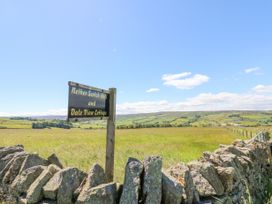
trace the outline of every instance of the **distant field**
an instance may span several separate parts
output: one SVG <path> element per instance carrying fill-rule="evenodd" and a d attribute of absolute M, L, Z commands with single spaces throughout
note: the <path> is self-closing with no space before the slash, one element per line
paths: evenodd
<path fill-rule="evenodd" d="M 185 128 L 157 128 L 139 129 L 117 130 L 116 135 L 115 180 L 121 182 L 123 179 L 123 172 L 128 157 L 134 157 L 141 159 L 149 155 L 162 155 L 164 168 L 181 161 L 186 162 L 197 158 L 201 156 L 203 151 L 211 151 L 217 148 L 219 144 L 230 144 L 236 139 L 243 136 L 233 133 L 230 129 L 222 128 L 208 128 L 189 127 Z M 75 166 L 85 171 L 87 171 L 93 163 L 97 162 L 104 166 L 105 154 L 105 130 L 95 130 L 73 129 L 68 130 L 60 129 L 45 129 L 41 130 L 23 129 L 0 129 L 0 146 L 6 146 L 18 144 L 23 144 L 28 152 L 36 152 L 45 157 L 49 156 L 53 152 L 57 154 L 65 166 Z"/>
<path fill-rule="evenodd" d="M 153 127 L 207 127 L 230 126 L 257 127 L 260 126 L 272 126 L 272 111 L 219 111 L 217 112 L 170 112 L 150 113 L 146 114 L 124 115 L 119 115 L 117 118 L 117 128 L 124 128 Z M 91 121 L 82 122 L 78 123 L 74 123 L 75 127 L 86 128 L 100 128 L 105 127 L 106 124 L 105 121 L 97 120 L 93 120 Z"/>
<path fill-rule="evenodd" d="M 147 128 L 168 127 L 239 127 L 263 127 L 272 126 L 272 111 L 218 111 L 216 112 L 168 112 L 150 113 L 142 114 L 122 115 L 118 115 L 116 123 L 117 128 L 122 129 Z M 0 129 L 10 128 L 14 129 L 18 129 L 31 128 L 33 123 L 53 122 L 57 123 L 61 122 L 65 122 L 66 116 L 47 116 L 49 117 L 27 118 L 19 117 L 7 118 L 0 118 Z M 76 128 L 89 129 L 96 129 L 105 128 L 106 124 L 106 120 L 86 120 L 88 121 L 73 122 L 71 125 Z"/>
<path fill-rule="evenodd" d="M 31 128 L 32 124 L 32 122 L 28 120 L 11 120 L 8 118 L 0 118 L 0 129 L 27 129 Z"/>
<path fill-rule="evenodd" d="M 129 115 L 119 115 L 117 118 L 117 128 L 126 128 L 151 127 L 207 127 L 230 126 L 257 127 L 260 126 L 272 126 L 272 111 L 218 111 L 216 112 L 168 112 L 152 113 Z M 74 123 L 74 127 L 87 128 L 102 128 L 106 126 L 105 121 L 97 120 L 90 121 Z"/>

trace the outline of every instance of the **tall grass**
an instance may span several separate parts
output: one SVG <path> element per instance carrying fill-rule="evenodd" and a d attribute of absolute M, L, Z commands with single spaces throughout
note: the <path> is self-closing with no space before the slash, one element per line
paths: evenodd
<path fill-rule="evenodd" d="M 236 139 L 241 136 L 236 135 L 230 130 L 222 128 L 151 128 L 149 129 L 140 129 L 118 130 L 116 132 L 115 167 L 115 180 L 119 182 L 123 181 L 123 173 L 128 157 L 135 157 L 142 160 L 145 157 L 151 155 L 159 155 L 163 157 L 163 166 L 166 168 L 180 161 L 186 162 L 200 157 L 203 151 L 212 151 L 217 148 L 219 144 L 230 144 Z M 8 146 L 18 144 L 23 144 L 27 152 L 35 152 L 44 157 L 48 157 L 51 153 L 56 153 L 65 166 L 75 166 L 85 171 L 89 169 L 92 164 L 98 163 L 104 166 L 105 158 L 105 142 L 106 134 L 105 130 L 95 130 L 73 129 L 68 130 L 60 129 L 45 129 L 41 130 L 25 129 L 11 130 L 13 129 L 2 129 L 0 132 L 0 146 Z"/>

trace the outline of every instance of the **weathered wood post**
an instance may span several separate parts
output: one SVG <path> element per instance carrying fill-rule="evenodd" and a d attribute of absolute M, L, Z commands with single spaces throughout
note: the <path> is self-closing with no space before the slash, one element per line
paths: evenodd
<path fill-rule="evenodd" d="M 85 118 L 94 118 L 107 119 L 107 125 L 106 148 L 105 170 L 107 182 L 113 181 L 114 173 L 114 157 L 115 135 L 115 131 L 116 109 L 116 88 L 111 88 L 108 90 L 98 88 L 85 85 L 70 81 L 68 83 L 69 87 L 68 110 L 68 120 L 74 118 L 74 119 Z"/>
<path fill-rule="evenodd" d="M 106 148 L 106 153 L 105 170 L 107 182 L 109 182 L 113 181 L 114 173 L 114 158 L 115 138 L 115 130 L 116 110 L 116 88 L 110 88 L 109 91 L 110 91 L 109 104 L 109 116 L 107 122 L 107 129 Z"/>

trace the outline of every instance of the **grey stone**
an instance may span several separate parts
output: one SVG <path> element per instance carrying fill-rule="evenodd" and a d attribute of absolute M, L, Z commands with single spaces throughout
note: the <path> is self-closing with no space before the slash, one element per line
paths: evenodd
<path fill-rule="evenodd" d="M 206 179 L 216 192 L 217 195 L 223 195 L 224 191 L 224 187 L 220 179 L 219 178 L 215 168 L 211 163 L 207 162 L 193 161 L 194 162 L 190 162 L 188 165 L 191 171 L 195 171 L 198 172 Z"/>
<path fill-rule="evenodd" d="M 12 154 L 11 154 L 4 157 L 5 158 L 0 159 L 0 179 L 2 179 L 6 172 L 9 168 L 12 163 L 10 161 L 14 158 L 15 154 L 16 153 Z M 6 169 L 4 173 L 2 173 L 4 169 Z M 7 168 L 8 163 L 9 165 Z"/>
<path fill-rule="evenodd" d="M 231 153 L 226 154 L 226 153 L 219 156 L 221 161 L 221 165 L 219 166 L 226 167 L 233 167 L 235 169 L 234 174 L 234 179 L 238 180 L 242 180 L 246 178 L 244 176 L 243 167 L 241 165 L 241 164 L 237 158 L 237 156 Z"/>
<path fill-rule="evenodd" d="M 217 195 L 216 191 L 215 190 L 208 181 L 204 178 L 201 173 L 193 170 L 190 171 L 190 172 L 192 176 L 193 181 L 196 188 L 196 189 L 201 197 L 208 197 Z"/>
<path fill-rule="evenodd" d="M 163 172 L 162 179 L 162 204 L 180 204 L 182 200 L 182 195 L 184 190 L 184 186 L 183 186 L 173 177 L 164 173 Z"/>
<path fill-rule="evenodd" d="M 180 184 L 185 188 L 185 192 L 182 193 L 182 201 L 188 204 L 197 203 L 199 202 L 199 195 L 195 188 L 193 180 L 189 169 L 188 166 L 182 163 L 180 163 L 175 166 L 172 167 L 167 170 L 167 173 L 175 178 L 179 184 Z"/>
<path fill-rule="evenodd" d="M 86 193 L 85 191 L 84 195 L 78 198 L 76 204 L 117 204 L 116 200 L 117 198 L 117 190 L 116 183 L 111 183 L 107 184 L 102 184 L 96 187 L 89 189 Z"/>
<path fill-rule="evenodd" d="M 22 164 L 26 158 L 26 155 L 22 155 L 17 157 L 13 160 L 13 161 L 11 165 L 3 178 L 2 183 L 6 185 L 11 184 L 16 177 L 18 175 Z"/>
<path fill-rule="evenodd" d="M 47 159 L 50 164 L 54 164 L 60 168 L 63 169 L 63 166 L 58 157 L 54 154 L 52 154 L 52 155 L 47 158 L 49 159 Z"/>
<path fill-rule="evenodd" d="M 11 204 L 13 203 L 17 204 L 16 201 L 16 197 L 13 196 L 7 193 L 2 189 L 1 184 L 0 186 L 0 203 L 3 204 L 8 204 L 12 203 Z"/>
<path fill-rule="evenodd" d="M 52 177 L 49 181 L 43 188 L 44 197 L 52 200 L 57 199 L 57 203 L 60 204 L 72 204 L 73 194 L 75 191 L 80 185 L 83 180 L 86 176 L 86 174 L 78 169 L 76 168 L 67 168 L 61 170 Z"/>
<path fill-rule="evenodd" d="M 46 184 L 43 188 L 43 193 L 45 198 L 51 199 L 53 200 L 57 199 L 57 195 L 59 187 L 62 181 L 62 177 L 61 174 L 57 173 L 46 183 Z"/>
<path fill-rule="evenodd" d="M 21 170 L 20 168 L 20 173 L 29 168 L 40 165 L 44 166 L 48 166 L 49 164 L 50 163 L 46 160 L 40 157 L 39 155 L 35 154 L 29 154 L 22 165 Z"/>
<path fill-rule="evenodd" d="M 218 173 L 219 177 L 222 182 L 222 183 L 224 186 L 226 192 L 231 192 L 233 188 L 233 180 L 235 172 L 235 169 L 232 167 L 216 167 L 216 169 Z"/>
<path fill-rule="evenodd" d="M 162 191 L 162 161 L 161 157 L 157 156 L 146 157 L 143 163 L 144 165 L 144 170 L 143 189 L 143 195 L 142 199 L 144 204 L 159 204 L 161 203 Z"/>
<path fill-rule="evenodd" d="M 0 149 L 0 159 L 4 158 L 5 157 L 10 154 L 17 153 L 15 152 L 20 152 L 24 151 L 24 147 L 21 145 L 17 145 L 15 146 L 7 147 Z"/>
<path fill-rule="evenodd" d="M 49 200 L 43 200 L 38 203 L 40 204 L 57 204 L 57 201 Z"/>
<path fill-rule="evenodd" d="M 11 191 L 14 195 L 21 195 L 22 193 L 26 193 L 29 188 L 31 185 L 36 179 L 46 168 L 47 167 L 41 166 L 36 166 L 25 170 L 19 175 L 15 179 L 10 187 Z"/>
<path fill-rule="evenodd" d="M 42 172 L 38 177 L 31 185 L 27 192 L 27 196 L 26 197 L 28 204 L 33 204 L 39 202 L 42 198 L 43 194 L 42 193 L 42 189 L 45 184 L 54 176 L 54 174 L 60 170 L 56 165 L 49 165 L 47 169 Z"/>
<path fill-rule="evenodd" d="M 102 167 L 98 164 L 94 164 L 90 170 L 88 176 L 82 183 L 78 189 L 77 189 L 75 193 L 75 197 L 77 197 L 85 194 L 84 193 L 84 192 L 89 190 L 90 189 L 106 182 L 106 176 L 104 171 Z"/>
<path fill-rule="evenodd" d="M 18 203 L 16 204 L 27 204 L 27 202 L 26 198 L 20 197 L 18 199 Z"/>
<path fill-rule="evenodd" d="M 95 187 L 106 182 L 106 176 L 104 171 L 102 167 L 98 164 L 94 164 L 89 173 L 84 187 L 89 189 L 90 188 Z"/>
<path fill-rule="evenodd" d="M 268 132 L 261 132 L 257 134 L 252 140 L 263 142 L 264 142 L 264 143 L 269 141 L 270 139 L 270 133 Z"/>
<path fill-rule="evenodd" d="M 26 155 L 26 153 L 24 152 L 16 152 L 12 154 L 10 154 L 1 159 L 0 160 L 0 180 L 2 180 L 4 176 L 12 164 L 15 158 L 22 155 Z"/>
<path fill-rule="evenodd" d="M 43 200 L 37 203 L 38 204 L 57 204 L 57 202 L 52 200 Z M 19 201 L 20 202 L 15 204 L 28 204 L 26 199 L 24 198 L 20 198 Z"/>
<path fill-rule="evenodd" d="M 220 155 L 215 153 L 210 153 L 204 152 L 203 154 L 203 158 L 202 156 L 201 160 L 210 162 L 211 163 L 216 166 L 221 166 L 222 164 L 222 162 L 220 158 Z"/>
<path fill-rule="evenodd" d="M 138 160 L 133 158 L 129 158 L 128 162 L 126 166 L 125 177 L 124 186 L 123 184 L 123 189 L 120 201 L 119 203 L 122 204 L 138 204 L 139 199 L 139 195 L 141 187 L 141 175 L 143 171 L 143 164 Z"/>
<path fill-rule="evenodd" d="M 245 141 L 238 139 L 236 139 L 233 143 L 234 146 L 241 147 L 245 147 L 246 144 Z"/>
<path fill-rule="evenodd" d="M 120 201 L 123 189 L 123 184 L 119 183 L 116 183 L 116 187 L 117 191 L 116 189 L 117 193 L 116 192 L 117 196 L 116 202 L 119 203 Z"/>
<path fill-rule="evenodd" d="M 221 197 L 214 199 L 213 200 L 212 204 L 232 204 L 233 203 L 230 197 L 228 196 L 223 196 L 225 197 Z"/>
<path fill-rule="evenodd" d="M 88 177 L 85 177 L 78 188 L 76 189 L 73 195 L 73 199 L 74 197 L 75 201 L 83 190 L 84 185 L 86 184 L 87 178 Z"/>
<path fill-rule="evenodd" d="M 226 152 L 229 152 L 237 156 L 247 156 L 247 154 L 238 147 L 240 146 L 235 146 L 229 145 L 231 146 L 227 146 L 225 149 Z"/>

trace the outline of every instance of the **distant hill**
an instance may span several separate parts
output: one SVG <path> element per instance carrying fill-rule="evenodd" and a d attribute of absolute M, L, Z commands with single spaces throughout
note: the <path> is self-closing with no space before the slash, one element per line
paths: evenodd
<path fill-rule="evenodd" d="M 49 115 L 45 116 L 32 116 L 30 117 L 34 119 L 49 120 L 66 120 L 67 118 L 67 116 L 61 115 L 54 115 L 56 116 L 52 115 Z"/>
<path fill-rule="evenodd" d="M 140 114 L 118 115 L 117 118 L 117 128 L 138 128 L 161 127 L 206 127 L 229 126 L 243 126 L 247 127 L 266 126 L 272 126 L 272 111 L 218 111 L 214 112 L 210 111 L 208 112 L 169 112 L 147 113 Z M 75 123 L 78 127 L 85 128 L 91 127 L 92 128 L 100 128 L 105 127 L 106 123 L 105 121 L 97 120 L 90 120 L 83 122 Z"/>
<path fill-rule="evenodd" d="M 137 114 L 121 115 L 117 115 L 117 120 L 116 124 L 118 129 L 135 128 L 165 127 L 207 127 L 230 126 L 257 127 L 255 126 L 272 126 L 272 111 L 217 111 L 213 112 L 211 111 L 203 112 L 197 111 L 199 112 L 169 112 L 147 113 Z M 66 116 L 34 116 L 25 118 L 19 117 L 0 119 L 0 128 L 19 127 L 30 127 L 33 121 L 43 121 L 62 120 L 66 120 Z M 106 128 L 106 121 L 98 119 L 88 119 L 76 122 L 72 122 L 74 127 L 83 128 Z"/>

